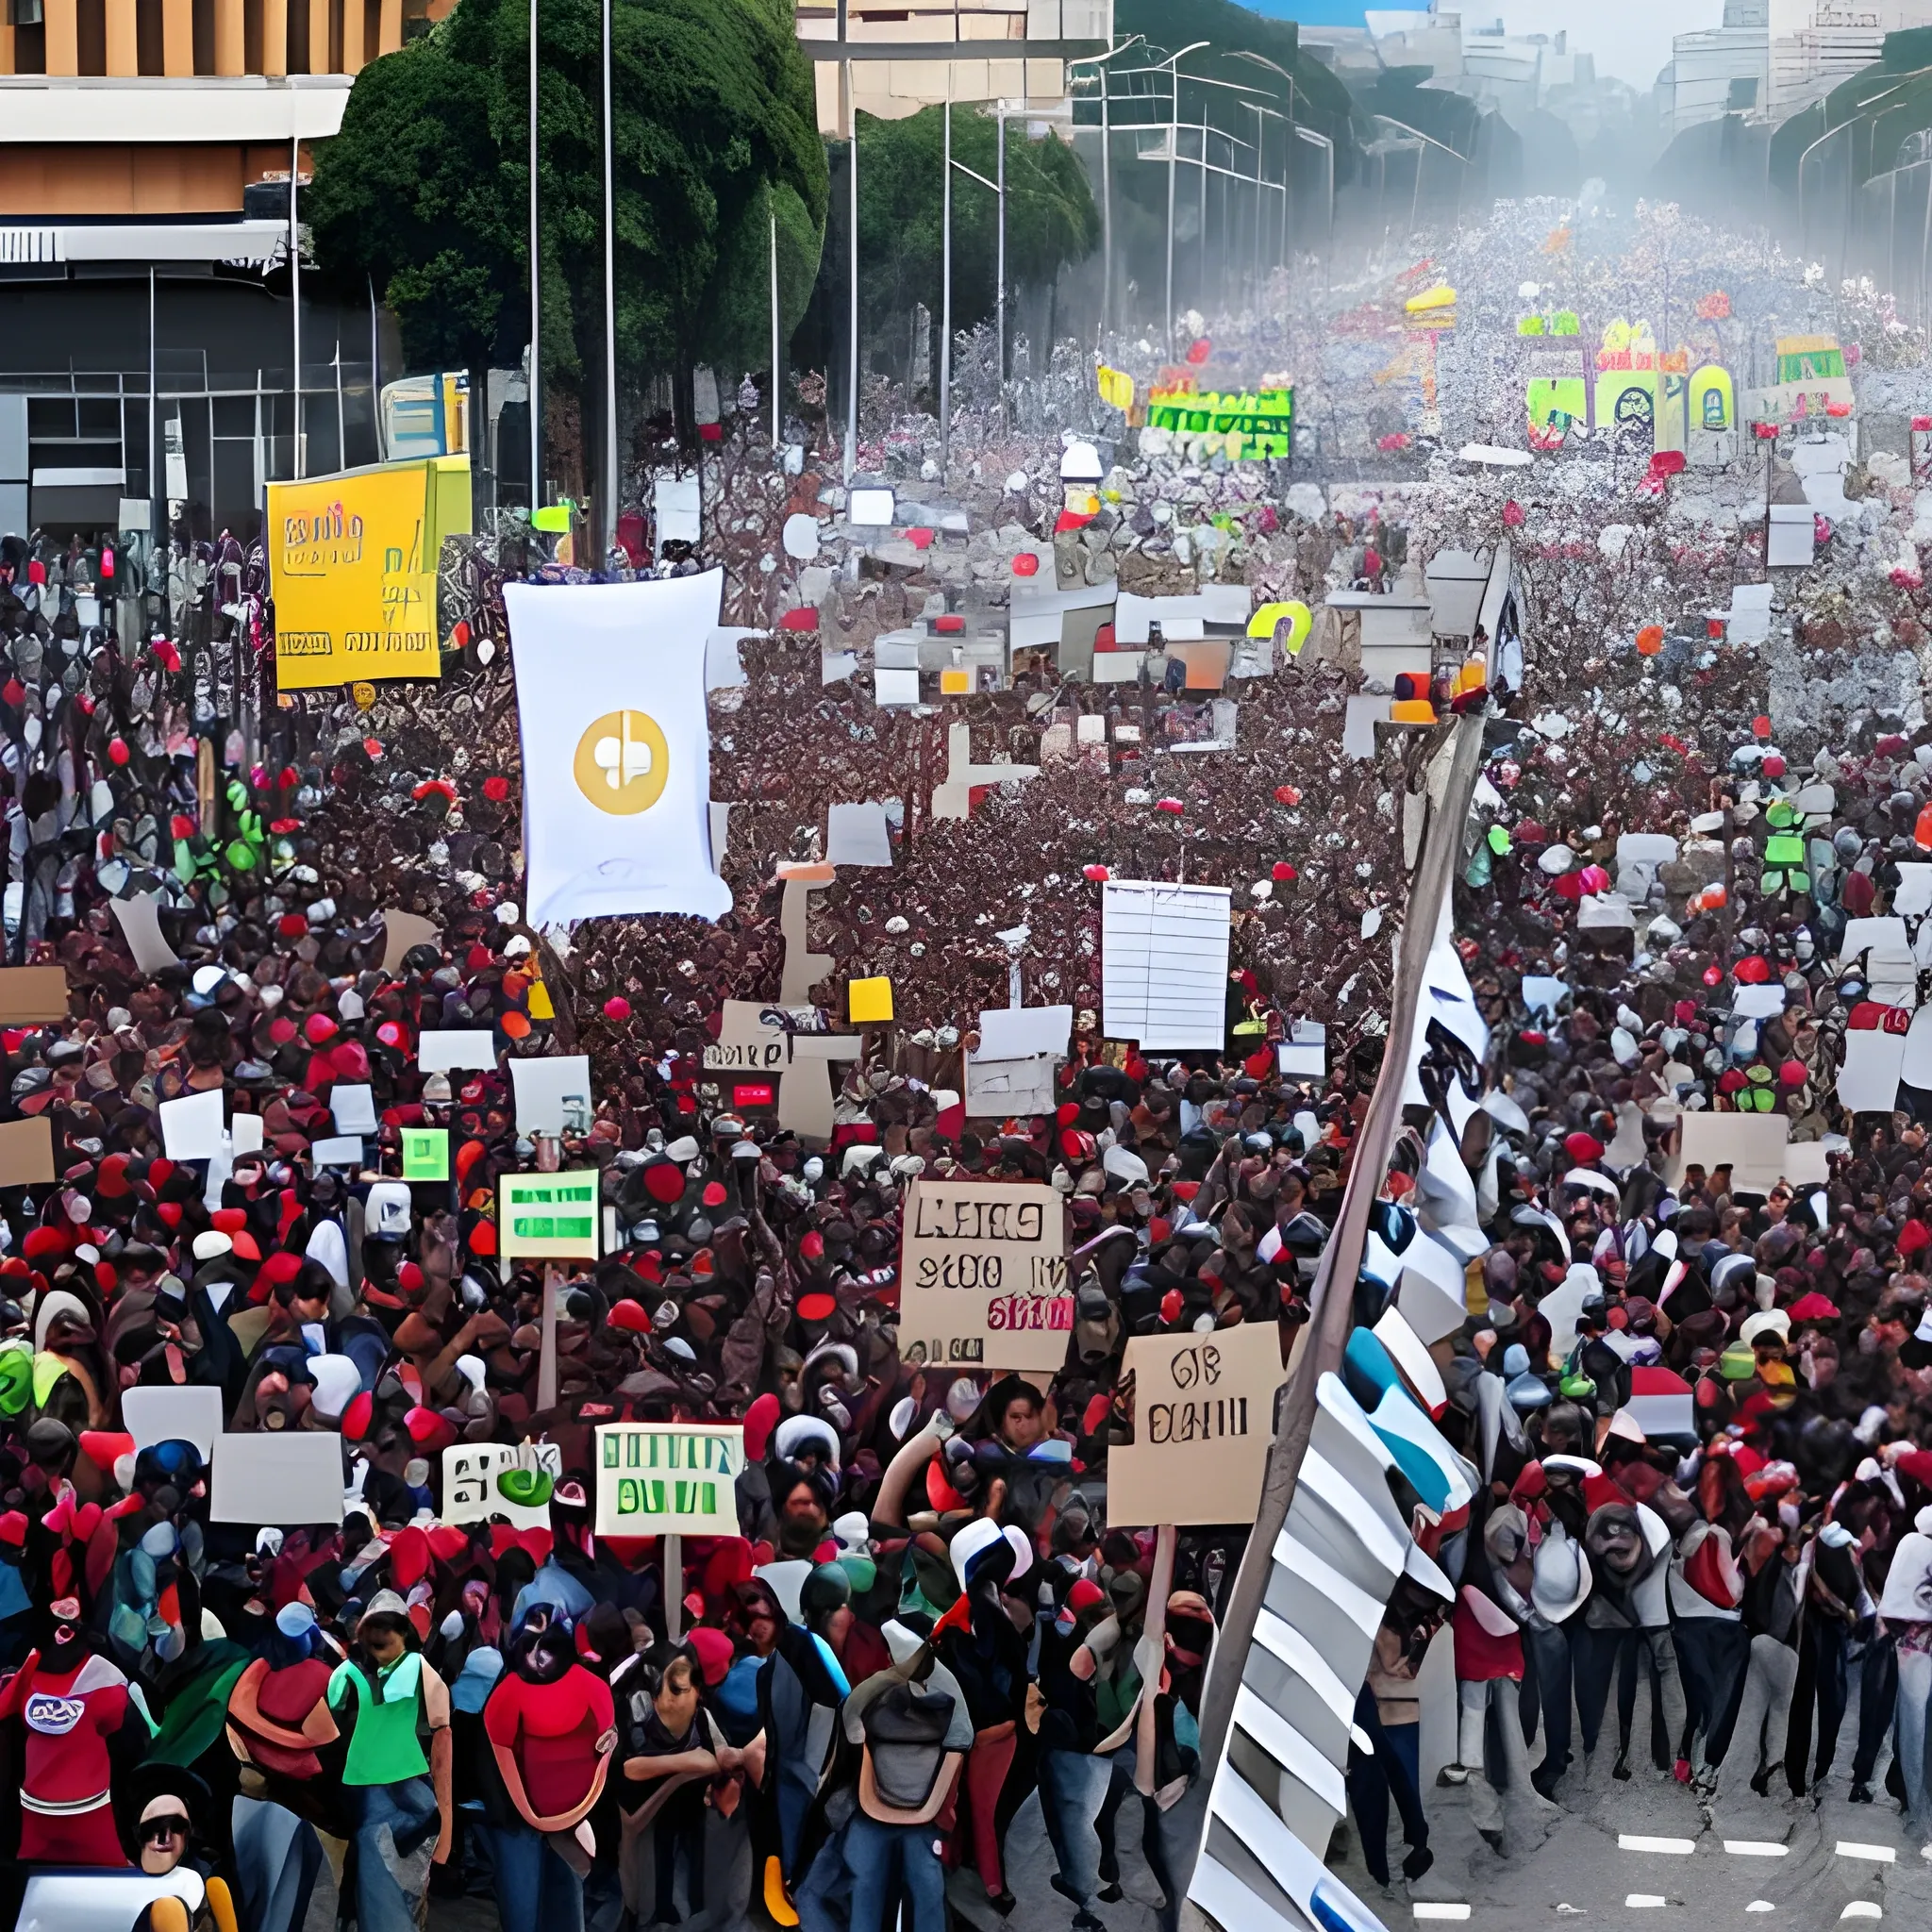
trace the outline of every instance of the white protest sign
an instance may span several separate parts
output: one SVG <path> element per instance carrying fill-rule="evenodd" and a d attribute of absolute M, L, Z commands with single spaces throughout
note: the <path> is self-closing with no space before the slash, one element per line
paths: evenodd
<path fill-rule="evenodd" d="M 224 1428 L 222 1390 L 218 1387 L 138 1386 L 122 1391 L 121 1407 L 123 1424 L 133 1437 L 137 1452 L 164 1441 L 177 1440 L 192 1442 L 206 1463 Z"/>
<path fill-rule="evenodd" d="M 423 1031 L 418 1043 L 418 1065 L 425 1074 L 474 1069 L 491 1070 L 497 1065 L 492 1034 L 487 1030 L 432 1030 Z"/>
<path fill-rule="evenodd" d="M 561 1447 L 554 1443 L 500 1444 L 461 1442 L 448 1446 L 442 1451 L 442 1504 L 440 1520 L 448 1524 L 462 1524 L 503 1517 L 518 1529 L 549 1527 L 550 1512 L 548 1499 L 540 1504 L 515 1502 L 500 1488 L 500 1477 L 510 1472 L 547 1475 L 553 1484 L 562 1477 Z"/>
<path fill-rule="evenodd" d="M 595 1532 L 600 1537 L 685 1534 L 737 1536 L 740 1530 L 734 1482 L 746 1465 L 742 1425 L 615 1424 L 597 1427 Z"/>
<path fill-rule="evenodd" d="M 340 1524 L 343 1514 L 344 1486 L 341 1437 L 332 1431 L 286 1430 L 273 1433 L 225 1433 L 215 1438 L 212 1456 L 210 1522 L 288 1527 Z"/>
<path fill-rule="evenodd" d="M 899 1353 L 908 1364 L 953 1364 L 1010 1370 L 1057 1370 L 1064 1361 L 1073 1317 L 1064 1250 L 1064 1210 L 1058 1191 L 1048 1186 L 938 1182 L 914 1179 L 905 1205 L 900 1285 Z"/>
<path fill-rule="evenodd" d="M 1284 1379 L 1276 1324 L 1271 1321 L 1195 1333 L 1133 1336 L 1127 1341 L 1123 1372 L 1134 1380 L 1135 1440 L 1113 1447 L 1108 1454 L 1108 1525 L 1133 1525 L 1251 1523 L 1256 1515 L 1273 1431 L 1274 1393 Z"/>

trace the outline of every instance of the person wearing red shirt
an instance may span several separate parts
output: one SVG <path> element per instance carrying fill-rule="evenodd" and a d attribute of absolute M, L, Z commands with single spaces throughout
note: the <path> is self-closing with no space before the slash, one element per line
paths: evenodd
<path fill-rule="evenodd" d="M 26 1727 L 20 1797 L 23 1816 L 20 1857 L 23 1862 L 124 1868 L 126 1863 L 112 1818 L 110 1746 L 134 1708 L 125 1676 L 108 1658 L 92 1651 L 81 1624 L 78 1600 L 65 1597 L 53 1606 L 54 1632 L 46 1651 L 32 1650 L 18 1672 L 0 1686 L 0 1723 L 18 1716 Z"/>
<path fill-rule="evenodd" d="M 527 1610 L 511 1639 L 510 1664 L 484 1706 L 483 1724 L 508 1797 L 524 1824 L 493 1832 L 499 1912 L 506 1926 L 542 1926 L 545 1932 L 583 1932 L 583 1881 L 595 1849 L 587 1819 L 602 1793 L 617 1736 L 609 1684 L 579 1663 L 570 1625 L 547 1604 Z"/>

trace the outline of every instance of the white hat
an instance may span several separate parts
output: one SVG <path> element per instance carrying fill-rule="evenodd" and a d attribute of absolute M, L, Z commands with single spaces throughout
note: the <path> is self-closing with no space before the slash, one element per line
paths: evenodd
<path fill-rule="evenodd" d="M 227 1234 L 218 1229 L 210 1228 L 196 1234 L 192 1243 L 192 1257 L 198 1261 L 210 1261 L 232 1252 L 232 1241 Z"/>
<path fill-rule="evenodd" d="M 1782 1341 L 1789 1340 L 1790 1319 L 1789 1312 L 1781 1307 L 1758 1310 L 1746 1318 L 1740 1329 L 1740 1340 L 1748 1346 L 1754 1345 L 1761 1335 L 1774 1334 Z"/>
<path fill-rule="evenodd" d="M 879 1627 L 894 1664 L 902 1665 L 912 1659 L 924 1646 L 924 1640 L 895 1618 L 888 1621 Z"/>
<path fill-rule="evenodd" d="M 1579 1544 L 1571 1539 L 1560 1524 L 1555 1524 L 1538 1547 L 1533 1561 L 1532 1601 L 1537 1611 L 1552 1623 L 1561 1623 L 1574 1613 L 1589 1596 L 1593 1581 L 1591 1569 Z"/>
<path fill-rule="evenodd" d="M 816 1444 L 825 1457 L 836 1469 L 841 1460 L 838 1436 L 828 1424 L 815 1417 L 797 1415 L 789 1418 L 779 1424 L 772 1440 L 776 1455 L 788 1460 L 795 1459 L 799 1453 Z"/>
<path fill-rule="evenodd" d="M 307 1366 L 314 1383 L 312 1406 L 320 1415 L 330 1420 L 338 1420 L 361 1389 L 361 1374 L 355 1361 L 347 1356 L 337 1354 L 320 1354 L 309 1357 Z"/>

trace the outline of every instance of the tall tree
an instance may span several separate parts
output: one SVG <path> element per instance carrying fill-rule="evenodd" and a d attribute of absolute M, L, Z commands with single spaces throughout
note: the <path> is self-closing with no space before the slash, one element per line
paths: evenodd
<path fill-rule="evenodd" d="M 798 48 L 787 0 L 612 0 L 617 358 L 620 381 L 629 388 L 666 372 L 685 390 L 695 363 L 763 367 L 749 345 L 768 343 L 770 222 L 779 225 L 782 325 L 789 336 L 808 297 L 824 236 L 827 182 L 810 66 Z M 528 9 L 525 0 L 464 0 L 433 32 L 358 75 L 339 136 L 323 150 L 304 204 L 325 275 L 354 291 L 370 275 L 401 322 L 406 352 L 416 366 L 514 362 L 527 338 Z M 539 97 L 544 356 L 552 379 L 593 391 L 604 358 L 601 28 L 598 0 L 541 0 Z"/>
<path fill-rule="evenodd" d="M 896 121 L 859 116 L 860 297 L 868 332 L 902 330 L 913 303 L 923 303 L 936 321 L 942 310 L 944 108 L 934 107 Z M 1006 122 L 1008 282 L 1015 286 L 1050 284 L 1063 266 L 1085 258 L 1100 242 L 1100 217 L 1083 167 L 1070 146 L 1052 136 L 1030 138 L 1024 118 Z M 970 328 L 991 313 L 996 300 L 998 204 L 993 192 L 963 174 L 955 174 L 953 204 L 953 318 L 956 328 Z M 998 178 L 998 122 L 990 111 L 956 105 L 952 114 L 953 158 L 989 181 Z"/>

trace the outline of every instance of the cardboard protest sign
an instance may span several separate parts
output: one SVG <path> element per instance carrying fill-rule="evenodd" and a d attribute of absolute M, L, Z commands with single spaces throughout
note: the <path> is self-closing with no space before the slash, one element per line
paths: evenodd
<path fill-rule="evenodd" d="M 737 1536 L 740 1532 L 735 1489 L 736 1478 L 746 1465 L 742 1425 L 616 1424 L 597 1427 L 595 1531 L 599 1537 L 681 1534 Z"/>
<path fill-rule="evenodd" d="M 703 1063 L 707 1070 L 772 1074 L 783 1069 L 791 1059 L 790 1036 L 779 1024 L 786 1009 L 766 1007 L 756 1001 L 727 1000 L 724 1003 L 718 1040 L 704 1049 Z"/>
<path fill-rule="evenodd" d="M 1134 1378 L 1135 1440 L 1108 1452 L 1108 1523 L 1132 1525 L 1249 1523 L 1255 1519 L 1273 1432 L 1274 1394 L 1284 1378 L 1276 1328 L 1273 1322 L 1192 1333 L 1130 1337 L 1123 1369 Z"/>
<path fill-rule="evenodd" d="M 0 1187 L 30 1186 L 54 1182 L 55 1176 L 50 1121 L 43 1115 L 0 1125 Z"/>
<path fill-rule="evenodd" d="M 461 1442 L 448 1446 L 442 1451 L 442 1506 L 440 1521 L 454 1525 L 503 1517 L 518 1528 L 548 1528 L 550 1521 L 549 1500 L 535 1504 L 515 1502 L 500 1487 L 500 1479 L 508 1471 L 545 1474 L 554 1482 L 562 1478 L 561 1446 L 550 1442 L 516 1444 Z"/>
<path fill-rule="evenodd" d="M 341 1524 L 343 1513 L 342 1438 L 334 1432 L 290 1430 L 275 1433 L 222 1434 L 213 1442 L 209 1518 L 213 1522 L 288 1527 Z"/>
<path fill-rule="evenodd" d="M 0 968 L 0 1024 L 15 1025 L 63 1021 L 70 1016 L 65 967 L 54 965 Z"/>
<path fill-rule="evenodd" d="M 1058 1192 L 1048 1186 L 936 1182 L 920 1178 L 909 1187 L 905 1208 L 900 1280 L 900 1353 L 905 1361 L 1015 1370 L 1055 1370 L 1063 1362 L 1074 1315 L 1064 1251 L 1064 1212 Z"/>
<path fill-rule="evenodd" d="M 599 1252 L 599 1174 L 595 1170 L 571 1173 L 503 1174 L 498 1181 L 498 1253 L 505 1258 L 597 1258 Z"/>
<path fill-rule="evenodd" d="M 441 945 L 441 928 L 433 922 L 417 914 L 394 908 L 385 908 L 380 915 L 385 930 L 385 947 L 382 969 L 385 973 L 400 972 L 405 955 L 418 944 Z"/>

